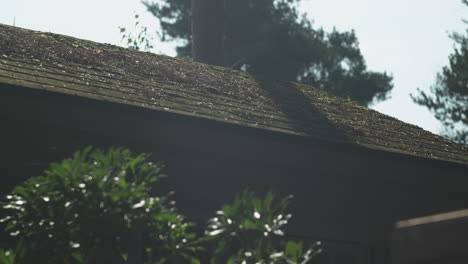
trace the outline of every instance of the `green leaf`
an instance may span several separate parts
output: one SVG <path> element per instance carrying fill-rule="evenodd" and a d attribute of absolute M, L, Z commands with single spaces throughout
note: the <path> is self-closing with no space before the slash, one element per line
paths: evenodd
<path fill-rule="evenodd" d="M 8 250 L 0 249 L 0 263 L 3 264 L 14 264 L 15 257 L 15 253 L 11 250 Z"/>
<path fill-rule="evenodd" d="M 199 259 L 195 258 L 190 258 L 190 263 L 193 264 L 200 264 L 201 263 Z"/>
<path fill-rule="evenodd" d="M 285 252 L 286 256 L 294 262 L 297 262 L 301 256 L 302 254 L 302 242 L 299 242 L 289 241 L 286 243 Z"/>

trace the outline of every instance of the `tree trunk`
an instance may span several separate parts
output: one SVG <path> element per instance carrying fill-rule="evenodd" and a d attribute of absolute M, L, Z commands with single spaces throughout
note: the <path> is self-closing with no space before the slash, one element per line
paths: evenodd
<path fill-rule="evenodd" d="M 224 6 L 224 0 L 191 0 L 192 10 L 192 53 L 194 61 L 215 65 L 224 66 Z"/>

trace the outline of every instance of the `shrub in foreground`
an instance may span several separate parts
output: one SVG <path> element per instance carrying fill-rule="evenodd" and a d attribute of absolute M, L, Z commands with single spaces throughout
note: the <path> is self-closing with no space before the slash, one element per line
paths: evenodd
<path fill-rule="evenodd" d="M 262 200 L 247 190 L 237 197 L 232 204 L 223 206 L 216 216 L 209 220 L 204 234 L 197 234 L 192 230 L 193 224 L 177 211 L 169 193 L 153 196 L 150 189 L 166 176 L 160 173 L 164 164 L 149 162 L 147 154 L 133 155 L 129 150 L 120 148 L 103 151 L 89 147 L 75 153 L 72 158 L 58 163 L 52 163 L 42 176 L 32 178 L 15 188 L 2 203 L 5 230 L 17 240 L 15 250 L 0 251 L 0 263 L 198 263 L 202 262 L 221 263 L 307 263 L 320 251 L 315 244 L 303 253 L 302 244 L 282 239 L 282 228 L 291 217 L 284 212 L 290 200 L 289 196 L 277 202 L 270 191 Z"/>

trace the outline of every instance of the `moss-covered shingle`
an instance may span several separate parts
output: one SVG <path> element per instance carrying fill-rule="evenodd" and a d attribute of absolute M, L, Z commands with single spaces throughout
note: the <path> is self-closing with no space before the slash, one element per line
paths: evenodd
<path fill-rule="evenodd" d="M 357 145 L 367 148 L 459 163 L 468 164 L 468 150 L 461 146 L 417 127 L 353 103 L 347 100 L 335 97 L 306 85 L 295 83 L 266 81 L 242 72 L 230 69 L 191 62 L 187 60 L 131 50 L 55 34 L 32 31 L 0 24 L 0 89 L 2 83 L 101 100 L 187 115 L 203 118 L 323 140 Z"/>

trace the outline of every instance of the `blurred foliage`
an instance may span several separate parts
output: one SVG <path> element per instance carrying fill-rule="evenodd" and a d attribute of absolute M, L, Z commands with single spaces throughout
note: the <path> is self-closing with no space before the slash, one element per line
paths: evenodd
<path fill-rule="evenodd" d="M 431 87 L 428 93 L 418 89 L 418 96 L 411 96 L 415 102 L 430 109 L 438 120 L 442 121 L 446 129 L 445 135 L 457 142 L 468 145 L 468 29 L 465 34 L 453 33 L 450 37 L 455 41 L 455 48 L 453 54 L 449 55 L 449 65 L 444 67 L 441 72 L 437 75 L 436 83 Z M 468 0 L 463 0 L 464 5 L 468 5 Z"/>
<path fill-rule="evenodd" d="M 154 46 L 153 45 L 154 40 L 152 36 L 148 32 L 148 28 L 142 25 L 139 19 L 139 15 L 135 13 L 134 17 L 135 21 L 133 30 L 129 30 L 124 27 L 118 27 L 122 36 L 121 40 L 124 41 L 128 48 L 136 50 L 140 50 L 147 51 L 151 50 Z M 137 36 L 132 32 L 138 32 Z"/>
<path fill-rule="evenodd" d="M 305 15 L 300 14 L 297 8 L 299 0 L 225 0 L 226 9 L 225 32 L 225 58 L 226 66 L 245 71 L 268 78 L 303 82 L 341 97 L 349 98 L 363 105 L 368 105 L 374 102 L 387 99 L 389 92 L 393 87 L 392 82 L 392 77 L 385 73 L 367 71 L 365 62 L 358 45 L 358 41 L 354 32 L 339 32 L 335 29 L 330 32 L 326 32 L 321 28 L 314 28 Z M 143 0 L 142 2 L 155 17 L 159 19 L 161 27 L 160 39 L 164 41 L 181 40 L 183 44 L 177 47 L 178 56 L 191 57 L 191 1 L 183 0 Z"/>
<path fill-rule="evenodd" d="M 190 259 L 197 248 L 190 244 L 195 235 L 186 230 L 193 224 L 184 221 L 184 217 L 178 214 L 167 195 L 156 197 L 150 195 L 151 185 L 165 176 L 160 173 L 163 164 L 147 162 L 147 155 L 133 156 L 130 151 L 123 149 L 112 149 L 106 152 L 89 148 L 76 152 L 71 159 L 51 164 L 44 176 L 32 178 L 15 188 L 2 204 L 3 209 L 9 213 L 2 221 L 6 224 L 5 230 L 18 239 L 17 246 L 15 250 L 17 263 L 123 263 L 128 256 L 130 236 L 137 224 L 141 225 L 144 246 L 147 260 L 164 255 L 166 259 L 181 257 Z M 156 263 L 166 263 L 159 258 Z"/>
<path fill-rule="evenodd" d="M 0 264 L 56 263 L 187 263 L 198 264 L 202 261 L 214 263 L 308 263 L 320 250 L 317 242 L 305 251 L 301 242 L 287 241 L 282 230 L 292 215 L 285 213 L 291 196 L 277 201 L 270 191 L 262 200 L 248 190 L 241 193 L 232 204 L 224 205 L 215 218 L 209 219 L 205 233 L 196 235 L 192 228 L 194 224 L 186 221 L 174 206 L 175 202 L 170 199 L 172 194 L 154 196 L 150 194 L 153 185 L 166 176 L 160 173 L 164 164 L 148 162 L 148 154 L 134 155 L 128 150 L 119 148 L 105 151 L 88 147 L 60 163 L 52 163 L 43 176 L 32 178 L 17 187 L 1 202 L 4 218 L 0 220 L 9 234 L 16 239 L 16 248 L 12 250 L 0 250 Z"/>
<path fill-rule="evenodd" d="M 285 197 L 279 201 L 275 201 L 273 193 L 269 191 L 263 199 L 256 197 L 252 191 L 245 190 L 234 200 L 232 204 L 224 205 L 221 210 L 217 212 L 217 216 L 210 219 L 206 232 L 207 235 L 216 237 L 217 241 L 217 245 L 214 251 L 211 263 L 246 263 L 244 264 L 265 263 L 277 264 L 282 263 L 299 263 L 303 264 L 308 263 L 316 254 L 320 253 L 319 243 L 315 243 L 305 252 L 303 252 L 303 247 L 301 242 L 289 241 L 281 237 L 285 234 L 282 229 L 288 222 L 292 215 L 284 214 L 291 197 Z"/>
<path fill-rule="evenodd" d="M 0 249 L 0 264 L 14 264 L 15 262 L 15 256 L 13 251 L 11 250 L 6 250 Z"/>

